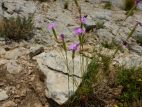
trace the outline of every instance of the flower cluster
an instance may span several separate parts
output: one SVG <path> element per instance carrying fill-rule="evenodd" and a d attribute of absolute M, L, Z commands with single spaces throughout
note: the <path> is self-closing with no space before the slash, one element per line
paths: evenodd
<path fill-rule="evenodd" d="M 73 33 L 74 35 L 79 37 L 79 43 L 73 43 L 67 48 L 73 52 L 75 52 L 78 48 L 81 43 L 82 45 L 81 41 L 82 42 L 83 35 L 85 32 L 85 30 L 84 29 L 80 27 L 76 27 L 73 31 Z M 57 25 L 55 22 L 53 22 L 48 25 L 48 30 L 52 30 L 55 37 L 57 40 L 57 35 L 55 29 Z M 65 36 L 66 35 L 62 34 L 61 33 L 60 38 L 62 41 L 64 50 L 66 50 L 66 44 L 64 38 L 65 40 Z M 88 21 L 87 20 L 86 16 L 83 16 L 80 21 L 81 21 L 82 24 L 84 24 Z"/>

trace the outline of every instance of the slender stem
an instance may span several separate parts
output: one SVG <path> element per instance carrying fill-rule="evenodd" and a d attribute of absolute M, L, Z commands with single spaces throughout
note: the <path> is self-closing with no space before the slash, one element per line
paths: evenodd
<path fill-rule="evenodd" d="M 136 5 L 134 5 L 132 9 L 131 7 L 131 9 L 128 13 L 125 19 L 124 18 L 122 25 L 124 23 L 131 14 L 136 7 Z M 136 24 L 130 33 L 127 37 L 126 41 L 129 41 L 127 40 L 131 37 L 135 30 L 138 24 Z M 118 45 L 112 57 L 113 59 L 119 50 L 119 47 Z M 117 31 L 116 35 L 117 37 L 117 33 L 118 34 L 121 27 L 122 26 L 120 26 Z"/>
<path fill-rule="evenodd" d="M 132 9 L 131 7 L 131 9 L 128 13 L 125 19 L 123 20 L 122 25 L 124 24 L 124 23 L 131 14 L 136 7 L 136 5 L 134 5 Z M 117 31 L 116 35 L 117 37 L 117 33 L 118 34 L 120 29 L 121 29 L 122 26 L 120 26 Z"/>
<path fill-rule="evenodd" d="M 81 7 L 78 7 L 78 9 L 80 17 L 80 22 L 82 17 L 81 12 Z M 82 21 L 80 27 L 83 28 L 83 26 Z"/>
<path fill-rule="evenodd" d="M 132 35 L 136 29 L 138 25 L 138 23 L 136 23 L 134 27 L 131 31 L 127 37 L 126 42 L 131 36 L 132 38 Z"/>
<path fill-rule="evenodd" d="M 52 30 L 55 38 L 57 41 L 57 35 L 55 29 L 54 28 Z"/>
<path fill-rule="evenodd" d="M 68 60 L 67 55 L 67 51 L 65 49 L 65 53 L 66 63 L 67 70 L 69 71 L 68 74 L 68 95 L 70 98 L 70 93 L 69 86 L 70 86 L 69 82 L 70 78 L 69 80 L 70 72 L 68 69 L 69 69 L 68 66 Z"/>
<path fill-rule="evenodd" d="M 113 59 L 119 50 L 119 47 L 118 45 L 113 55 L 112 56 Z"/>
<path fill-rule="evenodd" d="M 80 21 L 82 17 L 81 12 L 81 7 L 79 5 L 78 0 L 74 0 L 75 3 L 79 13 Z M 80 27 L 82 28 L 83 27 L 82 22 Z"/>
<path fill-rule="evenodd" d="M 128 41 L 131 36 L 132 38 L 132 35 L 136 29 L 138 25 L 138 23 L 136 23 L 136 24 L 127 37 L 125 41 Z M 121 46 L 118 45 L 112 57 L 113 59 L 119 50 L 119 47 Z"/>
<path fill-rule="evenodd" d="M 74 87 L 75 85 L 74 74 L 75 76 L 74 71 L 74 59 L 72 59 L 73 63 L 73 71 L 72 75 L 73 87 L 73 93 L 74 91 Z"/>

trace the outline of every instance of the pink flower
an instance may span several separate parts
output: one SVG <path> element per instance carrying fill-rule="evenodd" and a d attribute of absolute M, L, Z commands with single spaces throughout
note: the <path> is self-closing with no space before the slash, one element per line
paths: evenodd
<path fill-rule="evenodd" d="M 65 35 L 63 34 L 61 34 L 60 37 L 62 41 L 64 41 Z"/>
<path fill-rule="evenodd" d="M 81 19 L 81 23 L 85 24 L 87 21 L 86 15 L 85 17 L 84 15 Z"/>
<path fill-rule="evenodd" d="M 79 27 L 74 29 L 74 34 L 79 36 L 83 33 L 86 32 L 81 28 Z"/>
<path fill-rule="evenodd" d="M 50 23 L 48 26 L 48 30 L 52 30 L 53 29 L 58 25 L 54 22 Z"/>
<path fill-rule="evenodd" d="M 74 52 L 78 49 L 79 43 L 71 43 L 73 44 L 69 45 L 69 50 L 73 51 Z"/>
<path fill-rule="evenodd" d="M 138 3 L 142 0 L 135 0 L 136 5 L 138 5 Z"/>

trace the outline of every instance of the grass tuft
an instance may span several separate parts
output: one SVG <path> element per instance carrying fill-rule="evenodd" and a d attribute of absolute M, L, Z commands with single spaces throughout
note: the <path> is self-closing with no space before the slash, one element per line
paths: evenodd
<path fill-rule="evenodd" d="M 94 104 L 94 101 L 89 98 L 93 98 L 90 96 L 93 96 L 93 85 L 97 79 L 96 80 L 97 76 L 96 78 L 98 71 L 99 73 L 99 64 L 97 59 L 95 58 L 93 58 L 91 62 L 88 66 L 87 71 L 89 72 L 87 72 L 83 75 L 82 82 L 77 90 L 74 95 L 70 97 L 70 99 L 66 102 L 65 106 L 73 107 L 77 105 L 77 106 L 86 107 L 92 105 L 93 102 Z"/>
<path fill-rule="evenodd" d="M 33 35 L 33 29 L 34 27 L 33 22 L 33 18 L 34 17 L 30 16 L 27 18 L 25 17 L 23 18 L 19 16 L 15 19 L 16 18 L 4 19 L 2 20 L 0 26 L 0 37 L 5 37 L 3 38 L 8 39 L 18 41 L 23 39 L 26 40 L 30 39 Z"/>
<path fill-rule="evenodd" d="M 140 101 L 141 103 L 141 107 L 142 105 L 142 67 L 133 67 L 131 68 L 119 67 L 117 76 L 117 81 L 118 85 L 122 85 L 123 87 L 123 89 L 120 98 L 119 96 L 119 100 L 123 105 L 128 106 L 134 107 L 132 106 L 135 102 L 135 106 L 136 105 L 139 107 L 140 107 Z"/>

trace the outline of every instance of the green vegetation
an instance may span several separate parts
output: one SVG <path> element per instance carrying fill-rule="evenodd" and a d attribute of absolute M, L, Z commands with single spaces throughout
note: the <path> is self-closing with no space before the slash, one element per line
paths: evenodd
<path fill-rule="evenodd" d="M 105 3 L 104 8 L 105 9 L 111 9 L 112 7 L 112 3 L 109 1 Z"/>
<path fill-rule="evenodd" d="M 137 38 L 136 40 L 137 42 L 138 43 L 142 46 L 142 35 L 138 37 Z"/>
<path fill-rule="evenodd" d="M 113 41 L 110 43 L 106 42 L 101 44 L 106 48 L 112 49 L 116 49 L 112 55 L 103 54 L 101 53 L 96 50 L 93 54 L 94 56 L 91 61 L 89 65 L 84 65 L 87 66 L 86 73 L 85 71 L 81 77 L 82 77 L 82 81 L 77 90 L 69 99 L 63 106 L 64 107 L 105 107 L 109 105 L 109 106 L 114 107 L 141 107 L 142 105 L 142 98 L 141 100 L 142 92 L 142 68 L 140 67 L 127 68 L 126 66 L 121 66 L 118 64 L 113 64 L 113 59 L 118 52 L 118 51 L 122 49 L 122 47 L 118 44 L 117 44 Z M 82 36 L 84 40 L 84 36 L 85 36 L 83 27 L 85 28 L 88 33 L 93 27 L 97 30 L 105 27 L 104 22 L 100 21 L 97 22 L 96 25 L 87 26 L 86 21 L 85 21 L 87 17 L 86 16 L 82 16 L 81 11 L 80 4 L 79 6 L 78 0 L 74 0 L 75 3 L 78 10 L 81 24 L 80 27 L 75 28 L 74 32 L 79 38 L 79 44 L 73 43 L 69 46 L 69 50 L 73 51 L 72 52 L 72 59 L 74 59 L 77 48 L 80 44 L 80 51 L 83 49 L 84 41 L 82 41 Z M 132 14 L 135 9 L 135 4 L 134 0 L 126 0 L 126 10 L 129 10 L 126 17 L 123 21 L 127 21 L 125 20 Z M 136 24 L 129 34 L 128 34 L 126 39 L 124 42 L 128 43 L 127 42 L 132 36 L 138 25 L 137 22 Z M 55 32 L 55 27 L 56 27 L 54 23 L 49 24 L 49 29 L 52 30 L 55 37 L 57 40 L 57 36 Z M 67 45 L 66 44 L 64 40 L 65 39 L 63 33 L 61 37 L 62 39 L 63 45 Z M 110 9 L 111 5 L 111 3 L 107 3 L 105 8 L 106 8 Z M 121 27 L 120 27 L 117 32 L 118 33 Z M 74 66 L 73 68 L 73 75 L 74 73 Z M 73 77 L 73 82 L 74 82 L 74 78 Z M 67 51 L 66 48 L 65 51 Z M 74 88 L 73 91 L 74 93 Z M 116 92 L 114 91 L 117 90 Z M 73 84 L 74 87 L 74 83 Z"/>
<path fill-rule="evenodd" d="M 88 69 L 87 70 L 88 72 L 83 75 L 82 82 L 79 87 L 78 89 L 73 96 L 72 95 L 68 101 L 67 101 L 65 105 L 68 106 L 66 105 L 70 105 L 70 107 L 74 107 L 75 105 L 80 106 L 87 105 L 84 107 L 88 106 L 90 107 L 90 106 L 95 104 L 93 104 L 94 102 L 95 101 L 91 100 L 93 95 L 93 89 L 92 85 L 94 84 L 97 79 L 96 80 L 97 76 L 96 78 L 98 71 L 99 73 L 99 63 L 98 63 L 99 61 L 95 58 L 93 58 L 91 63 L 88 65 Z"/>
<path fill-rule="evenodd" d="M 106 81 L 105 85 L 108 86 L 111 82 L 111 85 L 113 84 L 113 87 L 122 87 L 122 89 L 118 96 L 115 98 L 113 99 L 118 103 L 114 104 L 119 106 L 117 107 L 141 107 L 142 105 L 142 69 L 141 67 L 137 67 L 127 68 L 124 66 L 117 66 L 112 69 L 112 60 L 110 56 L 98 54 L 97 57 L 94 57 L 88 66 L 87 72 L 83 75 L 82 82 L 74 95 L 70 97 L 70 99 L 66 102 L 65 106 L 70 105 L 69 107 L 75 107 L 73 106 L 82 107 L 103 107 L 106 105 L 100 100 L 104 100 L 96 97 L 94 96 L 98 94 L 94 94 L 97 90 L 97 93 L 102 93 L 101 90 L 102 89 L 104 85 L 102 84 L 104 80 Z M 113 77 L 113 78 L 110 76 L 112 72 L 114 72 Z M 96 86 L 97 86 L 97 84 L 99 88 L 93 87 Z M 112 87 L 112 86 L 109 86 L 110 90 Z M 112 78 L 112 82 L 111 80 Z"/>
<path fill-rule="evenodd" d="M 135 0 L 125 0 L 125 10 L 127 11 L 131 10 L 134 6 L 135 4 Z"/>
<path fill-rule="evenodd" d="M 29 18 L 24 17 L 24 18 L 18 16 L 17 18 L 4 19 L 1 21 L 0 28 L 0 37 L 5 37 L 3 38 L 17 41 L 24 39 L 25 40 L 30 39 L 33 35 L 33 27 L 34 29 L 33 22 L 33 17 L 31 16 L 27 17 Z"/>
<path fill-rule="evenodd" d="M 96 24 L 96 29 L 100 29 L 105 27 L 104 24 L 104 22 L 100 21 L 99 20 Z"/>
<path fill-rule="evenodd" d="M 117 80 L 118 85 L 122 85 L 123 87 L 123 89 L 120 97 L 119 98 L 120 102 L 125 106 L 123 107 L 130 107 L 130 106 L 132 107 L 133 103 L 135 103 L 135 106 L 140 107 L 142 106 L 142 68 L 140 67 L 136 67 L 128 68 L 128 69 L 124 67 L 119 67 L 118 71 Z"/>
<path fill-rule="evenodd" d="M 118 45 L 116 44 L 114 40 L 113 39 L 110 43 L 106 41 L 101 43 L 101 45 L 105 48 L 111 49 L 115 49 Z"/>

